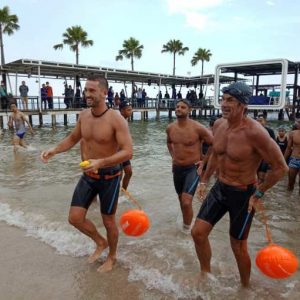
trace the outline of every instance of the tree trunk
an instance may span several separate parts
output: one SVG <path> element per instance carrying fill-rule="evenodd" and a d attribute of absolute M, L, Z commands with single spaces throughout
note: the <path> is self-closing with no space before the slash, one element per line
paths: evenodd
<path fill-rule="evenodd" d="M 76 63 L 78 66 L 79 62 L 79 45 L 77 45 L 76 48 Z"/>
<path fill-rule="evenodd" d="M 132 90 L 131 97 L 132 101 L 134 97 L 134 86 L 135 84 L 133 80 L 132 82 Z M 131 68 L 133 72 L 134 70 L 134 64 L 133 55 L 131 55 Z"/>
<path fill-rule="evenodd" d="M 204 69 L 204 62 L 205 61 L 201 60 L 201 78 L 202 80 Z M 203 86 L 201 81 L 200 86 L 200 92 L 202 96 L 203 93 Z"/>
<path fill-rule="evenodd" d="M 175 64 L 175 60 L 176 52 L 174 52 L 173 55 L 173 76 L 175 76 L 175 71 L 176 67 Z"/>
<path fill-rule="evenodd" d="M 1 65 L 4 65 L 5 63 L 4 52 L 4 48 L 3 39 L 2 26 L 0 22 L 0 40 L 1 56 Z"/>
<path fill-rule="evenodd" d="M 0 64 L 1 66 L 5 64 L 4 50 L 3 37 L 2 26 L 0 22 L 0 46 L 1 56 L 1 60 Z M 4 71 L 2 74 L 2 80 L 4 83 L 6 88 L 6 75 Z"/>

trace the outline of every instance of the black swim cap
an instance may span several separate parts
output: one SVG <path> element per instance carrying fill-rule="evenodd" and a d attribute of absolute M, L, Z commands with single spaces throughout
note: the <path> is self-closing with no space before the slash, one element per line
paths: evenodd
<path fill-rule="evenodd" d="M 223 94 L 228 94 L 234 97 L 240 102 L 243 104 L 248 104 L 249 102 L 249 100 L 252 95 L 252 91 L 250 87 L 243 82 L 235 82 L 224 88 L 222 90 Z"/>
<path fill-rule="evenodd" d="M 120 110 L 127 107 L 131 106 L 131 103 L 130 103 L 126 101 L 122 101 L 119 106 L 119 108 Z"/>

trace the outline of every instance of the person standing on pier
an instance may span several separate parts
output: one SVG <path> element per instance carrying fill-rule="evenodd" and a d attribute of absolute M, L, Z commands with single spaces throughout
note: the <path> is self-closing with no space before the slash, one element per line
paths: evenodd
<path fill-rule="evenodd" d="M 48 105 L 48 109 L 53 109 L 53 90 L 51 86 L 50 87 L 49 82 L 46 82 L 47 98 Z"/>
<path fill-rule="evenodd" d="M 28 110 L 28 95 L 29 89 L 27 85 L 26 86 L 25 81 L 22 81 L 22 83 L 19 87 L 20 97 L 21 95 L 21 100 L 23 105 L 23 109 Z"/>
<path fill-rule="evenodd" d="M 166 130 L 167 136 L 167 146 L 172 159 L 172 163 L 173 179 L 176 192 L 178 196 L 183 218 L 183 231 L 186 233 L 190 233 L 190 227 L 192 222 L 193 216 L 192 200 L 199 181 L 199 176 L 197 171 L 200 161 L 201 155 L 200 151 L 203 140 L 208 144 L 211 145 L 213 141 L 212 133 L 200 123 L 193 120 L 189 119 L 189 114 L 191 110 L 191 105 L 189 101 L 185 99 L 181 99 L 177 103 L 175 111 L 177 120 L 168 126 Z"/>
<path fill-rule="evenodd" d="M 104 263 L 96 270 L 102 272 L 111 271 L 116 260 L 118 239 L 119 234 L 116 222 L 115 215 L 117 207 L 121 176 L 121 168 L 120 163 L 132 158 L 132 141 L 127 122 L 118 112 L 112 109 L 108 108 L 105 102 L 108 91 L 108 82 L 103 76 L 89 76 L 86 81 L 85 90 L 86 103 L 89 108 L 81 111 L 75 129 L 63 140 L 59 144 L 52 148 L 42 152 L 41 159 L 46 163 L 51 158 L 57 154 L 68 151 L 80 141 L 81 149 L 81 159 L 89 162 L 87 166 L 82 167 L 83 173 L 75 189 L 73 196 L 69 213 L 69 223 L 83 233 L 91 238 L 96 244 L 96 249 L 93 254 L 89 257 L 88 262 L 93 263 L 99 258 L 104 249 L 108 247 L 109 251 L 108 255 Z M 86 217 L 89 206 L 97 194 L 99 195 L 101 212 L 103 222 L 107 235 L 107 240 L 98 232 L 93 222 Z"/>

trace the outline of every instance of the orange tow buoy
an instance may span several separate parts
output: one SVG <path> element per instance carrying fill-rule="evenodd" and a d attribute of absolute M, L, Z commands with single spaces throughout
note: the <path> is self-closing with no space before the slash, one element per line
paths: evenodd
<path fill-rule="evenodd" d="M 120 224 L 123 231 L 126 235 L 137 237 L 142 235 L 148 230 L 150 226 L 150 222 L 148 217 L 146 213 L 145 212 L 141 210 L 136 209 L 134 210 L 130 210 L 123 213 L 120 218 Z"/>
<path fill-rule="evenodd" d="M 256 264 L 262 273 L 269 277 L 276 279 L 282 279 L 286 278 L 290 276 L 297 271 L 298 267 L 298 258 L 294 254 L 294 253 L 287 249 L 275 244 L 271 244 L 259 250 L 256 256 Z"/>

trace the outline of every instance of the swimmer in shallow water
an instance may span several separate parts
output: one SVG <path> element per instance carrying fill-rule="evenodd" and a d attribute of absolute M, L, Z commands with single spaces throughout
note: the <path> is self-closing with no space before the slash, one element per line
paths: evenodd
<path fill-rule="evenodd" d="M 26 134 L 26 130 L 25 123 L 27 124 L 31 134 L 33 134 L 33 130 L 25 114 L 19 110 L 18 109 L 15 103 L 10 104 L 10 106 L 12 112 L 10 116 L 9 115 L 8 127 L 10 128 L 15 127 L 15 135 L 13 139 L 14 151 L 15 153 L 17 150 L 17 146 L 20 146 L 24 148 L 28 148 L 24 140 L 25 134 Z"/>

